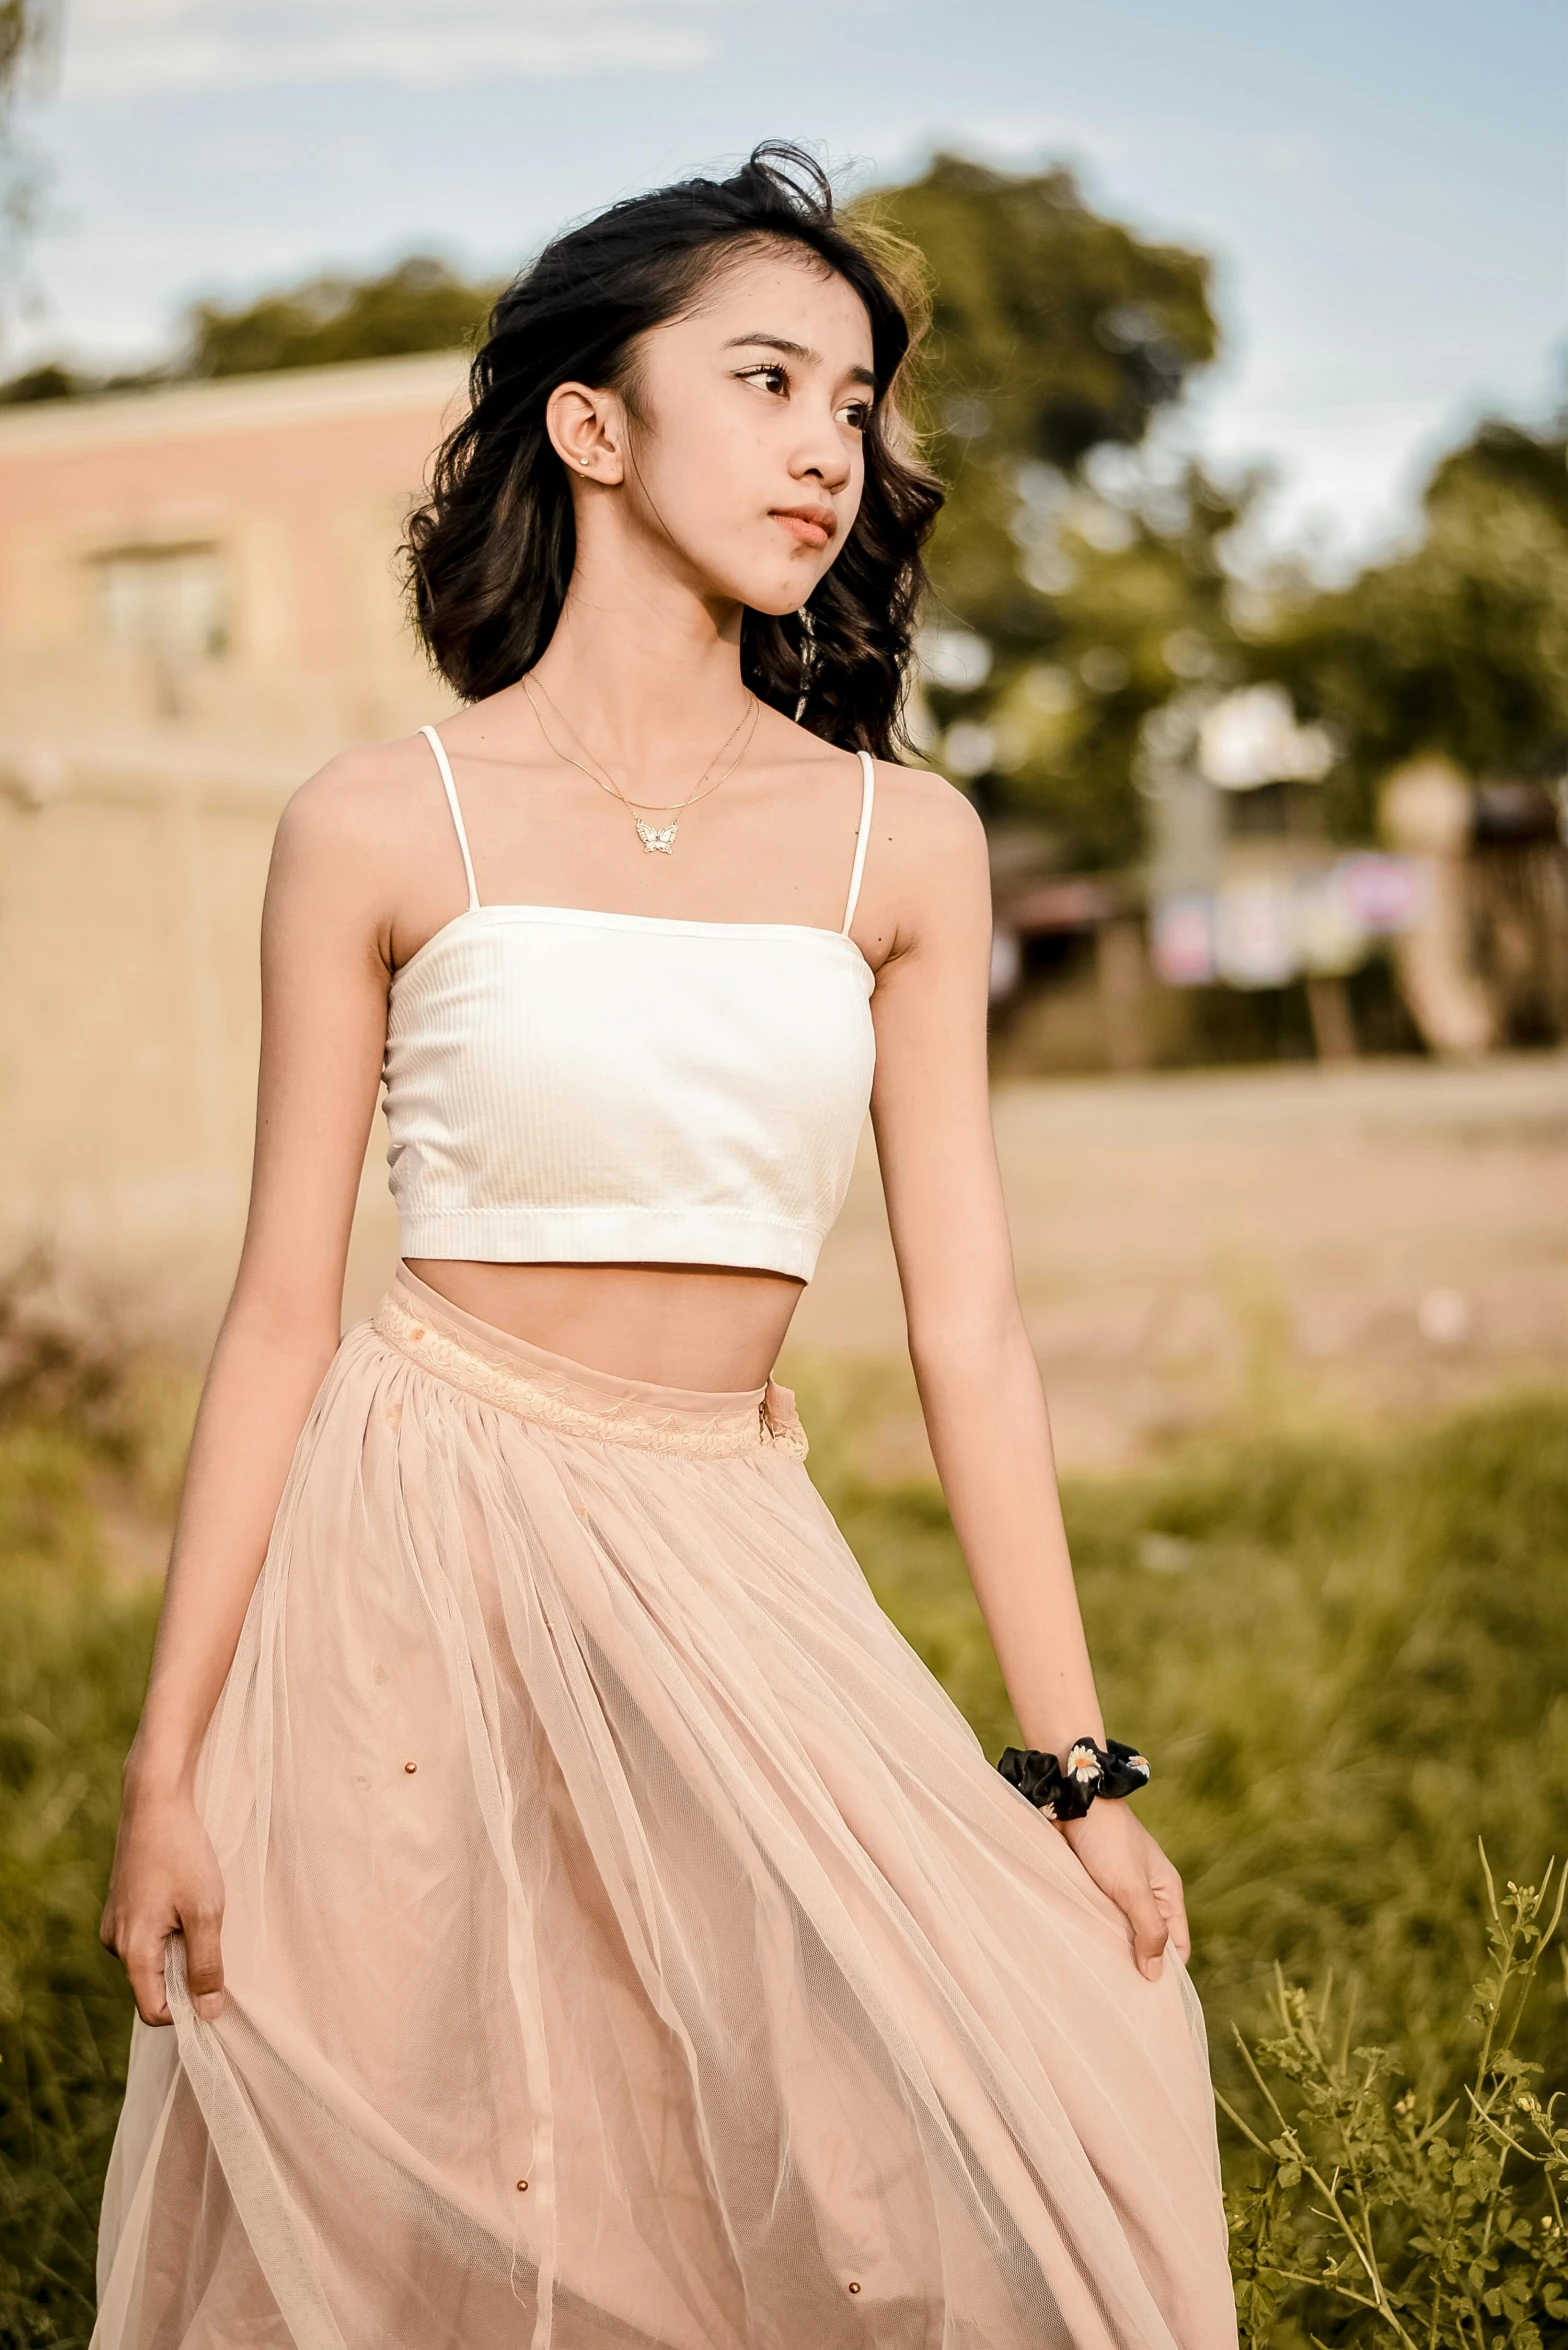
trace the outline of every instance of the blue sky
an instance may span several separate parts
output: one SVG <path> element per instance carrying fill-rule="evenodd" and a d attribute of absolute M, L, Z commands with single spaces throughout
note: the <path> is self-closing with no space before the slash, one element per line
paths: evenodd
<path fill-rule="evenodd" d="M 35 313 L 12 335 L 5 362 L 54 347 L 98 357 L 151 354 L 194 293 L 241 295 L 325 264 L 376 265 L 417 247 L 487 270 L 511 266 L 557 224 L 649 181 L 730 159 L 763 135 L 803 138 L 858 184 L 911 174 L 939 143 L 1017 167 L 1059 157 L 1078 164 L 1092 200 L 1142 227 L 1213 251 L 1228 353 L 1181 429 L 1223 465 L 1266 456 L 1281 468 L 1272 531 L 1336 563 L 1398 531 L 1426 460 L 1487 406 L 1538 414 L 1561 393 L 1568 336 L 1566 20 L 1547 0 L 1358 0 L 1274 8 L 1216 0 L 1074 7 L 1055 0 L 512 0 L 68 0 L 63 56 L 25 125 L 52 175 L 48 222 L 30 263 Z"/>

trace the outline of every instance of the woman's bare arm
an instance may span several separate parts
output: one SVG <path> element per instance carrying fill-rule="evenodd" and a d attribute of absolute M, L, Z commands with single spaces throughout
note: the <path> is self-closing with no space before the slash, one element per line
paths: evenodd
<path fill-rule="evenodd" d="M 1105 1736 L 1061 1516 L 1046 1402 L 1019 1304 L 990 1116 L 986 1038 L 991 912 L 985 836 L 969 803 L 939 780 L 884 768 L 889 783 L 874 906 L 895 909 L 893 944 L 873 996 L 878 1052 L 872 1114 L 906 1312 L 910 1351 L 934 1458 L 1014 1711 L 1027 1745 L 1059 1754 L 1079 1735 Z M 1140 1967 L 1154 1975 L 1168 1934 L 1186 1956 L 1186 1927 L 1176 1873 L 1124 1803 L 1103 1802 L 1063 1831 L 1096 1880 L 1127 1913 Z"/>
<path fill-rule="evenodd" d="M 144 2021 L 168 2023 L 162 1966 L 167 1935 L 184 1929 L 191 1989 L 200 2013 L 222 2007 L 221 1878 L 194 1802 L 194 1770 L 203 1736 L 230 1666 L 298 1438 L 339 1340 L 343 1275 L 353 1210 L 379 1080 L 388 987 L 378 857 L 367 839 L 368 761 L 353 757 L 336 763 L 294 797 L 278 829 L 262 920 L 262 1034 L 252 1195 L 240 1265 L 198 1408 L 144 1711 L 126 1766 L 121 1826 L 101 1936 L 123 1959 Z"/>

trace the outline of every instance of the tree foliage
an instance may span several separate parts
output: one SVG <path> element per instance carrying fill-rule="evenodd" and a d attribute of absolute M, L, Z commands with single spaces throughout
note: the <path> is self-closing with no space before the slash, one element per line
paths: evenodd
<path fill-rule="evenodd" d="M 9 93 L 13 87 L 27 36 L 28 0 L 0 0 L 0 93 Z"/>
<path fill-rule="evenodd" d="M 41 55 L 58 16 L 57 0 L 0 0 L 0 273 L 9 274 L 22 240 L 33 221 L 39 182 L 36 169 L 19 149 L 15 133 L 15 113 L 29 61 Z"/>
<path fill-rule="evenodd" d="M 1179 396 L 1191 368 L 1214 357 L 1217 346 L 1206 257 L 1177 247 L 1151 245 L 1088 207 L 1072 173 L 1059 165 L 1033 175 L 1013 176 L 953 155 L 939 155 L 921 180 L 864 201 L 870 215 L 918 246 L 933 275 L 928 388 L 935 430 L 959 453 L 991 445 L 1071 470 L 1099 443 L 1140 441 L 1155 410 Z"/>
<path fill-rule="evenodd" d="M 27 58 L 41 48 L 53 30 L 58 14 L 56 0 L 0 0 L 0 124 L 4 124 L 18 94 Z"/>
<path fill-rule="evenodd" d="M 1376 779 L 1398 761 L 1425 751 L 1442 752 L 1473 775 L 1533 772 L 1568 756 L 1568 422 L 1537 429 L 1490 420 L 1437 465 L 1425 490 L 1420 541 L 1335 591 L 1287 594 L 1254 652 L 1257 663 L 1288 681 L 1301 711 L 1335 726 L 1345 755 L 1330 785 L 1330 808 L 1338 829 L 1359 833 L 1370 824 Z"/>
<path fill-rule="evenodd" d="M 1147 239 L 1093 210 L 1065 168 L 1014 176 L 943 154 L 920 181 L 867 200 L 872 217 L 919 247 L 932 274 L 932 328 L 924 356 L 920 417 L 950 497 L 934 542 L 935 624 L 979 636 L 991 655 L 985 677 L 957 684 L 934 672 L 930 700 L 947 733 L 932 745 L 933 762 L 974 778 L 983 805 L 1027 816 L 1056 833 L 1063 858 L 1099 865 L 1136 855 L 1141 825 L 1130 773 L 1142 719 L 1184 681 L 1225 668 L 1233 652 L 1217 544 L 1238 519 L 1245 492 L 1221 489 L 1197 467 L 1148 450 L 1151 429 L 1219 349 L 1207 256 Z"/>
<path fill-rule="evenodd" d="M 42 363 L 0 385 L 0 406 L 148 387 L 182 379 L 229 377 L 464 347 L 478 340 L 500 285 L 465 281 L 443 259 L 411 255 L 380 275 L 362 280 L 343 274 L 321 275 L 242 304 L 196 303 L 187 314 L 184 353 L 175 359 L 133 372 L 98 377 L 55 362 Z"/>
<path fill-rule="evenodd" d="M 324 275 L 236 308 L 205 301 L 189 313 L 190 373 L 200 377 L 221 377 L 452 348 L 473 344 L 484 325 L 500 286 L 465 282 L 440 258 L 411 255 L 380 276 L 362 280 L 343 275 Z"/>

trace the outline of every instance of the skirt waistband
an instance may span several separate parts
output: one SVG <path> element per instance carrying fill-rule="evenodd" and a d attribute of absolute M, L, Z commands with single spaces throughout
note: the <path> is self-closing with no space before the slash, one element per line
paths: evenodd
<path fill-rule="evenodd" d="M 406 1269 L 401 1267 L 371 1321 L 379 1337 L 422 1369 L 484 1402 L 564 1435 L 622 1443 L 652 1451 L 706 1458 L 733 1457 L 760 1450 L 804 1459 L 808 1446 L 791 1391 L 771 1379 L 756 1390 L 694 1391 L 621 1377 L 546 1351 L 456 1307 Z"/>

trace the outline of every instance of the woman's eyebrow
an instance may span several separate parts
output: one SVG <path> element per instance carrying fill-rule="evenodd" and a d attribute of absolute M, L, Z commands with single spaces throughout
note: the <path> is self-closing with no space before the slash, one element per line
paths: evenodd
<path fill-rule="evenodd" d="M 808 364 L 818 362 L 821 355 L 810 348 L 781 335 L 765 331 L 745 332 L 729 339 L 722 347 L 728 349 L 746 346 L 768 347 L 786 357 Z M 872 370 L 856 365 L 846 371 L 851 379 L 874 389 L 876 380 Z"/>

